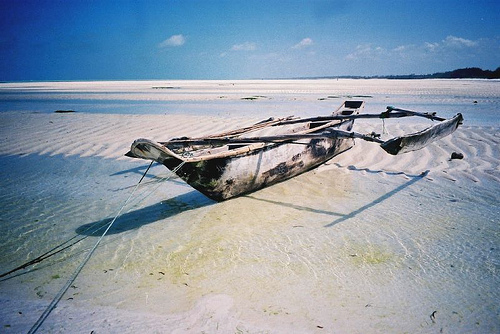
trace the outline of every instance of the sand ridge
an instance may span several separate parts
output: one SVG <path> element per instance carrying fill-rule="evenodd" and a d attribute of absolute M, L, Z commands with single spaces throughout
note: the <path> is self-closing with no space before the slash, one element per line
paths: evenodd
<path fill-rule="evenodd" d="M 52 156 L 56 155 L 85 157 L 94 156 L 111 159 L 129 159 L 123 156 L 136 138 L 145 138 L 160 141 L 183 136 L 194 137 L 212 134 L 250 125 L 260 120 L 241 118 L 227 119 L 210 116 L 162 115 L 137 115 L 93 114 L 78 113 L 72 114 L 32 114 L 0 113 L 0 131 L 3 135 L 3 144 L 0 150 L 0 155 L 17 155 L 36 154 Z M 500 181 L 498 163 L 500 137 L 498 127 L 473 127 L 465 125 L 460 127 L 454 134 L 419 151 L 396 156 L 388 155 L 375 144 L 357 140 L 354 148 L 339 158 L 339 166 L 348 167 L 354 165 L 358 168 L 415 174 L 428 170 L 454 181 L 464 177 L 476 181 L 484 178 Z M 383 134 L 383 140 L 406 133 L 412 133 L 432 125 L 432 122 L 420 122 L 407 124 L 391 120 L 383 124 L 379 122 L 356 121 L 354 130 L 364 133 L 376 132 Z M 464 153 L 465 158 L 461 160 L 450 160 L 452 152 Z"/>

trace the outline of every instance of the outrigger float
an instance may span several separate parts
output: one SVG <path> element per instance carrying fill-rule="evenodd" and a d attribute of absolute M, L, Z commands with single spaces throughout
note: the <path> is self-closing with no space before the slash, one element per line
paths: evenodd
<path fill-rule="evenodd" d="M 396 155 L 420 149 L 435 141 L 453 133 L 463 121 L 463 116 L 459 113 L 450 119 L 439 118 L 435 113 L 423 113 L 391 107 L 379 114 L 363 114 L 364 101 L 345 101 L 332 115 L 309 118 L 271 118 L 257 123 L 252 126 L 199 138 L 175 138 L 165 142 L 157 142 L 146 139 L 135 140 L 126 156 L 150 160 L 163 164 L 191 186 L 215 201 L 221 201 L 252 192 L 279 182 L 289 179 L 323 164 L 337 155 L 350 149 L 354 144 L 354 138 L 377 143 L 389 154 Z M 423 117 L 439 123 L 419 132 L 393 138 L 386 141 L 381 140 L 377 134 L 363 134 L 352 131 L 354 120 L 359 119 L 382 119 L 408 117 L 412 116 Z"/>

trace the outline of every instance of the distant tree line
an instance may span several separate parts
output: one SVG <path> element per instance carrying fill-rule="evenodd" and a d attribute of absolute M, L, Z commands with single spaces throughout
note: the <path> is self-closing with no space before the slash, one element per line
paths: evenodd
<path fill-rule="evenodd" d="M 457 69 L 452 71 L 444 72 L 438 72 L 433 74 L 419 75 L 414 74 L 406 75 L 400 75 L 382 76 L 379 78 L 398 79 L 419 79 L 440 78 L 459 79 L 470 78 L 493 79 L 500 79 L 500 67 L 493 71 L 489 70 L 482 70 L 481 68 L 474 67 L 470 68 Z"/>
<path fill-rule="evenodd" d="M 481 68 L 474 67 L 470 68 L 457 69 L 452 71 L 444 72 L 439 72 L 432 74 L 420 74 L 398 75 L 391 75 L 369 76 L 332 76 L 312 77 L 308 77 L 292 78 L 295 79 L 336 79 L 340 78 L 357 79 L 375 79 L 379 78 L 384 79 L 435 79 L 439 78 L 454 79 L 469 79 L 473 78 L 484 79 L 500 79 L 500 67 L 493 71 L 489 70 L 482 70 Z"/>

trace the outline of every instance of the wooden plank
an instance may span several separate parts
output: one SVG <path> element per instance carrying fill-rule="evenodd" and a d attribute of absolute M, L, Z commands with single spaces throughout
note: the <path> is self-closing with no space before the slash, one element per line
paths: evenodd
<path fill-rule="evenodd" d="M 269 136 L 241 138 L 210 138 L 174 140 L 167 142 L 160 142 L 161 145 L 179 144 L 192 145 L 208 145 L 240 144 L 261 143 L 290 143 L 305 139 L 340 138 L 357 138 L 380 143 L 385 143 L 383 141 L 373 137 L 354 132 L 334 129 L 329 129 L 329 131 L 315 134 L 315 133 L 296 134 Z"/>
<path fill-rule="evenodd" d="M 259 122 L 253 125 L 246 127 L 237 129 L 222 133 L 207 136 L 206 138 L 210 138 L 229 137 L 236 136 L 253 131 L 262 129 L 267 127 L 272 126 L 279 124 L 283 121 L 291 120 L 295 116 L 289 116 L 282 118 L 270 118 Z"/>
<path fill-rule="evenodd" d="M 426 113 L 421 112 L 417 112 L 415 111 L 398 108 L 393 107 L 391 106 L 387 106 L 387 110 L 386 113 L 388 112 L 389 113 L 393 111 L 407 113 L 409 117 L 410 116 L 417 116 L 439 121 L 444 121 L 447 119 L 440 117 L 436 116 L 436 112 L 424 112 Z"/>
<path fill-rule="evenodd" d="M 427 118 L 433 120 L 442 121 L 446 119 L 431 114 L 406 111 L 387 111 L 382 113 L 374 114 L 365 114 L 343 115 L 322 116 L 309 118 L 299 119 L 286 121 L 285 120 L 272 126 L 276 126 L 290 124 L 294 124 L 306 122 L 318 122 L 322 121 L 343 120 L 368 119 L 376 119 L 399 118 L 417 116 Z"/>

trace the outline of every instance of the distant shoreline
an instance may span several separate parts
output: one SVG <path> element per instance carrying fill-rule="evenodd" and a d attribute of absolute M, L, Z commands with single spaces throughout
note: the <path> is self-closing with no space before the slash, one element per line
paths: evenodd
<path fill-rule="evenodd" d="M 407 79 L 477 79 L 500 79 L 500 66 L 494 71 L 488 70 L 484 70 L 475 67 L 473 68 L 465 68 L 444 72 L 438 72 L 431 74 L 417 74 L 395 75 L 360 76 L 343 75 L 341 76 L 329 76 L 307 77 L 302 77 L 290 78 L 293 79 Z"/>
<path fill-rule="evenodd" d="M 395 80 L 422 79 L 500 79 L 500 67 L 493 71 L 489 70 L 483 70 L 479 68 L 466 68 L 445 72 L 439 72 L 431 74 L 418 74 L 396 75 L 386 75 L 366 76 L 350 75 L 328 76 L 294 77 L 268 78 L 229 79 L 224 79 L 220 78 L 216 79 L 208 79 L 204 78 L 194 79 L 179 79 L 165 78 L 160 79 L 156 78 L 150 79 L 89 79 L 51 80 L 32 80 L 4 81 L 0 80 L 0 84 L 17 83 L 46 82 L 117 82 L 140 81 L 229 81 L 262 80 L 308 80 L 331 79 L 391 79 Z"/>

